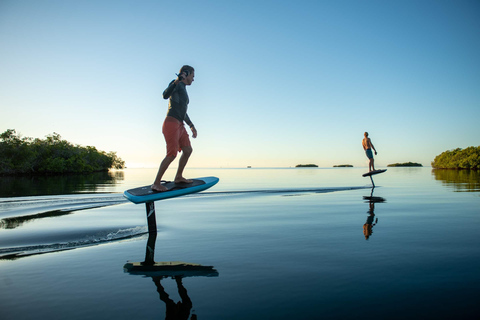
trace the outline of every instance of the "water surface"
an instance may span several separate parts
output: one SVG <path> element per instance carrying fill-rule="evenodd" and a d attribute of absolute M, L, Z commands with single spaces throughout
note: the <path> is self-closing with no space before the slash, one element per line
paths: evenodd
<path fill-rule="evenodd" d="M 125 200 L 121 193 L 126 189 L 151 183 L 156 169 L 129 169 L 102 182 L 88 181 L 78 188 L 66 187 L 13 195 L 4 182 L 0 202 L 0 305 L 3 319 L 94 319 L 165 318 L 179 300 L 184 316 L 196 315 L 198 319 L 402 319 L 473 319 L 479 314 L 480 256 L 479 240 L 480 214 L 479 180 L 477 173 L 435 173 L 429 168 L 389 168 L 387 172 L 374 177 L 377 188 L 371 190 L 369 178 L 361 178 L 362 168 L 288 169 L 187 169 L 190 177 L 215 176 L 220 178 L 219 184 L 203 193 L 156 202 L 158 235 L 148 238 L 144 205 L 135 205 Z M 142 262 L 151 259 L 158 262 L 186 261 L 208 268 L 194 271 L 156 269 L 152 272 L 136 273 L 123 270 L 126 262 Z"/>

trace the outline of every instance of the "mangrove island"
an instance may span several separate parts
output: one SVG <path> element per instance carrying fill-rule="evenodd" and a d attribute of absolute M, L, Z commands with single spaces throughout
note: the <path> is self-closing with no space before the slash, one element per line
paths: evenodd
<path fill-rule="evenodd" d="M 422 167 L 422 164 L 418 163 L 408 162 L 404 163 L 396 163 L 387 165 L 387 167 Z"/>
<path fill-rule="evenodd" d="M 344 164 L 340 165 L 335 165 L 332 167 L 353 167 L 353 165 L 347 164 Z"/>
<path fill-rule="evenodd" d="M 318 167 L 318 165 L 312 164 L 299 164 L 295 166 L 298 168 L 311 167 Z"/>
<path fill-rule="evenodd" d="M 431 164 L 433 168 L 438 169 L 469 169 L 476 170 L 480 169 L 480 146 L 474 147 L 472 146 L 464 149 L 458 148 L 453 150 L 449 150 L 442 153 L 436 156 L 434 160 Z"/>
<path fill-rule="evenodd" d="M 35 139 L 18 135 L 14 129 L 9 129 L 0 135 L 0 175 L 41 175 L 56 174 L 87 173 L 107 171 L 110 169 L 123 169 L 125 165 L 124 161 L 117 156 L 115 152 L 108 152 L 100 151 L 91 146 L 84 147 L 79 145 L 74 145 L 65 140 L 62 140 L 60 135 L 56 133 L 46 136 L 46 139 Z"/>

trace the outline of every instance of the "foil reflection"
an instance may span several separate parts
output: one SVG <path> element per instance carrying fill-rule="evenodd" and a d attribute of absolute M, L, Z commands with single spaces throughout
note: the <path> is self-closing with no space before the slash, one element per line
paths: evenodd
<path fill-rule="evenodd" d="M 378 217 L 375 217 L 375 204 L 378 203 L 382 203 L 386 202 L 386 199 L 382 197 L 376 196 L 373 195 L 374 191 L 374 187 L 372 187 L 371 191 L 370 196 L 364 196 L 363 198 L 369 205 L 369 210 L 367 211 L 368 215 L 367 219 L 364 225 L 363 226 L 363 232 L 366 240 L 369 240 L 370 237 L 373 233 L 373 228 L 378 222 Z"/>
<path fill-rule="evenodd" d="M 191 320 L 197 319 L 197 315 L 192 312 L 193 304 L 183 283 L 183 279 L 189 277 L 216 277 L 219 275 L 213 266 L 205 266 L 198 264 L 178 261 L 154 262 L 155 248 L 155 244 L 157 236 L 157 232 L 150 232 L 146 247 L 145 260 L 142 262 L 129 262 L 124 265 L 124 272 L 134 275 L 141 275 L 145 277 L 150 277 L 156 286 L 156 290 L 159 295 L 160 300 L 164 302 L 166 307 L 166 319 L 185 320 L 191 315 Z M 178 293 L 181 301 L 175 302 L 166 291 L 161 282 L 169 278 L 173 279 L 176 284 Z"/>

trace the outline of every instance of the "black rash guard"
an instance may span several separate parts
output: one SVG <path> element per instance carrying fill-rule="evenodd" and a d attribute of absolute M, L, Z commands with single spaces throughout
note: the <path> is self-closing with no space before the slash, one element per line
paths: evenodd
<path fill-rule="evenodd" d="M 164 100 L 169 98 L 169 104 L 168 108 L 167 115 L 175 118 L 182 123 L 185 121 L 189 127 L 192 127 L 193 125 L 187 113 L 189 98 L 186 90 L 186 86 L 182 81 L 177 84 L 174 83 L 175 80 L 172 80 L 169 85 L 163 93 Z"/>

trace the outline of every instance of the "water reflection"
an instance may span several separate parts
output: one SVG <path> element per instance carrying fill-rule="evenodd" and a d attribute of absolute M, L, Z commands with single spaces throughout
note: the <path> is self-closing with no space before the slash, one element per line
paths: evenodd
<path fill-rule="evenodd" d="M 101 172 L 86 174 L 56 175 L 54 176 L 6 176 L 0 177 L 0 197 L 9 197 L 49 195 L 72 194 L 82 192 L 97 192 L 106 186 L 112 186 L 124 180 L 124 171 L 110 171 L 108 172 Z"/>
<path fill-rule="evenodd" d="M 79 211 L 110 206 L 126 202 L 126 200 L 120 195 L 108 194 L 110 195 L 99 195 L 90 194 L 86 195 L 80 195 L 72 197 L 60 197 L 36 198 L 26 200 L 22 198 L 16 199 L 0 199 L 0 229 L 14 229 L 22 226 L 26 223 L 33 222 L 39 219 L 44 219 L 57 218 L 75 213 Z"/>
<path fill-rule="evenodd" d="M 476 170 L 459 170 L 437 169 L 433 169 L 432 174 L 435 178 L 437 180 L 441 181 L 443 185 L 453 188 L 457 192 L 480 192 L 480 171 Z"/>
<path fill-rule="evenodd" d="M 363 199 L 368 201 L 369 207 L 367 220 L 363 226 L 363 232 L 366 240 L 368 240 L 373 233 L 373 228 L 378 222 L 378 218 L 379 217 L 375 218 L 375 203 L 382 203 L 386 201 L 387 200 L 382 197 L 375 196 L 373 195 L 374 191 L 374 186 L 371 190 L 370 196 L 364 196 Z"/>
<path fill-rule="evenodd" d="M 145 259 L 143 262 L 129 262 L 124 265 L 124 271 L 133 275 L 141 275 L 145 277 L 151 277 L 156 287 L 156 290 L 159 295 L 160 300 L 164 302 L 166 306 L 166 314 L 165 319 L 180 320 L 187 320 L 193 307 L 193 304 L 183 283 L 183 278 L 190 277 L 217 277 L 218 273 L 213 266 L 204 266 L 199 264 L 175 261 L 163 262 L 154 262 L 155 244 L 157 236 L 157 232 L 150 232 L 149 235 L 146 248 Z M 180 301 L 176 302 L 172 300 L 160 282 L 169 278 L 173 279 L 176 284 L 178 293 L 180 297 Z M 192 313 L 190 320 L 198 319 L 196 315 Z"/>
<path fill-rule="evenodd" d="M 161 300 L 166 304 L 166 319 L 176 319 L 187 320 L 190 315 L 191 310 L 193 305 L 188 295 L 187 291 L 183 285 L 182 281 L 182 277 L 174 277 L 177 285 L 178 292 L 182 300 L 176 303 L 171 299 L 160 282 L 163 277 L 152 277 L 153 281 L 155 284 Z M 192 314 L 191 320 L 197 319 L 197 315 Z"/>
<path fill-rule="evenodd" d="M 35 220 L 45 218 L 54 218 L 63 216 L 71 214 L 78 210 L 56 210 L 52 211 L 30 215 L 22 216 L 18 216 L 0 219 L 0 229 L 14 229 L 20 227 L 24 224 L 29 222 L 33 222 Z M 85 210 L 84 208 L 80 210 Z"/>

